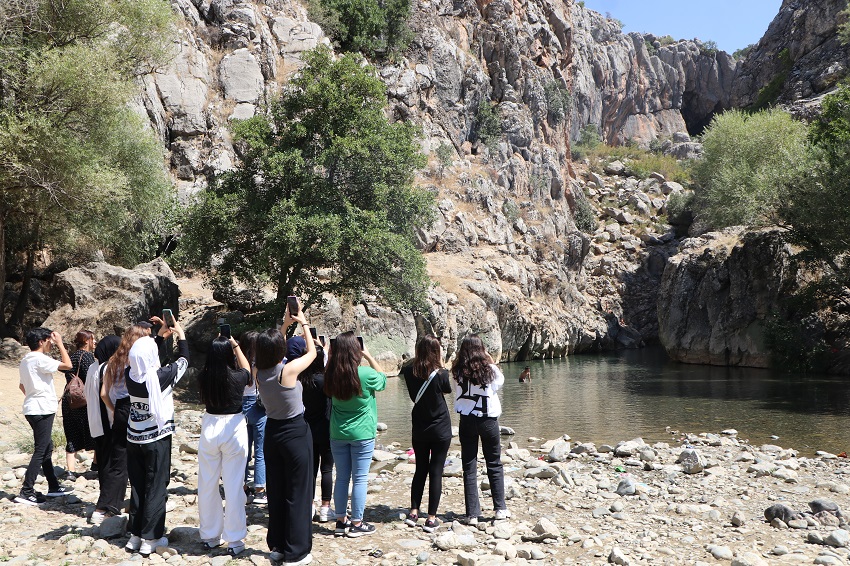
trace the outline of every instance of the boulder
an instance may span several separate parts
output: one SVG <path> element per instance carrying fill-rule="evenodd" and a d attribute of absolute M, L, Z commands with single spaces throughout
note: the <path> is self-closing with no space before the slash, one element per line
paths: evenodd
<path fill-rule="evenodd" d="M 148 320 L 151 315 L 161 316 L 162 310 L 169 307 L 177 317 L 179 291 L 174 274 L 162 258 L 128 269 L 110 265 L 103 262 L 93 262 L 84 266 L 71 268 L 56 275 L 51 295 L 55 308 L 42 325 L 60 332 L 65 340 L 71 340 L 80 329 L 90 329 L 98 337 L 110 334 L 121 334 L 130 324 L 142 320 Z"/>
<path fill-rule="evenodd" d="M 703 459 L 701 455 L 697 450 L 688 448 L 684 450 L 679 454 L 677 462 L 682 466 L 683 471 L 687 474 L 694 474 L 702 472 L 705 467 Z"/>

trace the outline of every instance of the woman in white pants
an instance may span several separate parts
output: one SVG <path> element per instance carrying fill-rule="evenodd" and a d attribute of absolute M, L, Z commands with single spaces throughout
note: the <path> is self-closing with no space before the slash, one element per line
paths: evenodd
<path fill-rule="evenodd" d="M 238 342 L 232 338 L 219 336 L 212 342 L 205 366 L 199 377 L 200 398 L 207 410 L 203 417 L 199 449 L 198 503 L 200 519 L 200 535 L 207 549 L 213 549 L 227 543 L 227 552 L 234 557 L 245 549 L 244 540 L 247 533 L 245 508 L 246 496 L 243 486 L 244 473 L 248 452 L 248 436 L 246 423 L 242 410 L 242 397 L 244 388 L 252 382 L 249 362 L 241 351 Z M 224 509 L 219 489 L 219 478 L 223 482 L 225 497 Z"/>

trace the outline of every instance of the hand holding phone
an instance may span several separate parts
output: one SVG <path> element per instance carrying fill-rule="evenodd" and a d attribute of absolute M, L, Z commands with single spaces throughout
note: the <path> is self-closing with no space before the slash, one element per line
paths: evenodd
<path fill-rule="evenodd" d="M 287 296 L 287 307 L 291 316 L 293 317 L 297 315 L 300 311 L 300 307 L 298 299 L 296 296 Z"/>
<path fill-rule="evenodd" d="M 326 336 L 324 335 L 319 335 L 318 338 L 320 342 L 323 347 L 326 345 Z"/>
<path fill-rule="evenodd" d="M 361 348 L 361 350 L 364 350 L 364 341 L 362 336 L 357 336 L 357 339 Z"/>
<path fill-rule="evenodd" d="M 162 318 L 166 326 L 170 328 L 175 326 L 175 319 L 173 313 L 171 309 L 163 309 L 163 314 Z"/>
<path fill-rule="evenodd" d="M 229 339 L 232 337 L 231 334 L 231 328 L 230 324 L 220 324 L 219 328 L 220 334 L 220 335 Z"/>
<path fill-rule="evenodd" d="M 312 336 L 313 340 L 317 340 L 318 338 L 317 332 L 316 328 L 312 327 L 309 328 L 310 334 Z"/>

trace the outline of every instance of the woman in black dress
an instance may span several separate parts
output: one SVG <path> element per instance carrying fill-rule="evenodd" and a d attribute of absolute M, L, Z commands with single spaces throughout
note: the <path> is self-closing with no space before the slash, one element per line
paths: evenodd
<path fill-rule="evenodd" d="M 444 396 L 452 391 L 448 372 L 443 366 L 440 341 L 432 334 L 426 334 L 416 346 L 416 356 L 412 363 L 402 369 L 401 374 L 405 381 L 410 397 L 414 404 L 411 414 L 412 426 L 412 444 L 415 455 L 416 466 L 411 488 L 411 507 L 405 523 L 411 526 L 416 526 L 426 478 L 429 482 L 428 516 L 422 528 L 427 532 L 435 532 L 439 523 L 436 516 L 442 489 L 442 473 L 452 436 L 450 416 Z"/>
<path fill-rule="evenodd" d="M 75 455 L 79 450 L 95 450 L 95 443 L 90 433 L 87 406 L 71 409 L 68 395 L 63 395 L 62 402 L 63 427 L 66 438 L 66 479 L 73 482 L 76 478 L 76 468 Z M 93 353 L 95 346 L 94 334 L 87 330 L 81 330 L 75 335 L 74 344 L 77 349 L 70 357 L 73 365 L 72 369 L 65 372 L 66 383 L 70 382 L 76 374 L 84 383 L 90 366 L 96 362 Z"/>

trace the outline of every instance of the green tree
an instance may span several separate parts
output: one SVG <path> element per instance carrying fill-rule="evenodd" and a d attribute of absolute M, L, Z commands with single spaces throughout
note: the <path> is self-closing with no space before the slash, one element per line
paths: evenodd
<path fill-rule="evenodd" d="M 23 285 L 8 321 L 0 308 L 0 335 L 15 335 L 23 317 L 35 252 L 47 246 L 55 257 L 83 255 L 98 248 L 108 259 L 127 264 L 152 255 L 169 200 L 170 186 L 164 167 L 163 153 L 141 119 L 126 105 L 137 88 L 133 80 L 165 61 L 174 21 L 169 6 L 159 0 L 6 0 L 0 4 L 0 306 L 9 267 L 8 258 L 24 254 Z"/>
<path fill-rule="evenodd" d="M 694 208 L 697 218 L 712 229 L 735 225 L 760 226 L 777 222 L 777 211 L 782 199 L 782 187 L 806 166 L 806 127 L 782 110 L 772 109 L 751 114 L 739 111 L 732 111 L 716 116 L 703 135 L 704 155 L 694 166 L 694 176 L 699 188 L 695 192 Z"/>
<path fill-rule="evenodd" d="M 252 286 L 271 283 L 277 290 L 277 309 L 282 308 L 286 295 L 299 294 L 307 305 L 321 301 L 321 293 L 347 294 L 370 290 L 394 305 L 416 307 L 422 304 L 428 281 L 423 258 L 413 245 L 414 227 L 428 224 L 433 214 L 433 196 L 412 184 L 415 170 L 426 165 L 415 141 L 416 128 L 406 123 L 390 123 L 384 113 L 386 90 L 372 67 L 364 65 L 360 57 L 349 53 L 335 61 L 325 47 L 304 54 L 305 66 L 284 88 L 280 96 L 265 113 L 235 125 L 235 137 L 243 149 L 243 162 L 202 194 L 189 213 L 183 247 L 191 262 L 204 269 L 215 287 L 228 287 L 234 278 Z"/>
<path fill-rule="evenodd" d="M 410 0 L 309 0 L 308 7 L 310 18 L 319 23 L 326 32 L 343 51 L 359 52 L 372 57 L 392 57 L 406 48 L 412 38 L 412 34 L 407 24 L 411 12 Z"/>

